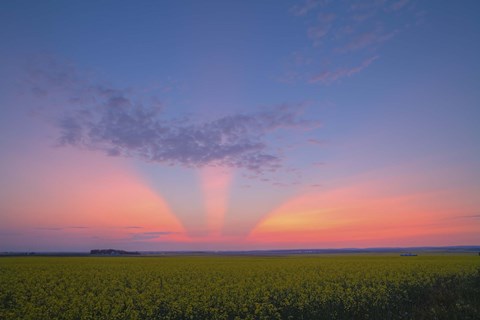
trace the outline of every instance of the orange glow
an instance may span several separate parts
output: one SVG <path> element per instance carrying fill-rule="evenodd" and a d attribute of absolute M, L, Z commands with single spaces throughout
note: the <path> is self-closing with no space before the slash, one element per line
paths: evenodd
<path fill-rule="evenodd" d="M 464 210 L 460 204 L 452 204 L 452 195 L 444 191 L 432 192 L 393 192 L 382 183 L 374 180 L 364 183 L 357 183 L 350 187 L 321 192 L 307 193 L 294 197 L 264 217 L 250 233 L 248 241 L 252 243 L 277 244 L 295 247 L 307 246 L 312 247 L 342 247 L 422 245 L 429 243 L 444 243 L 448 244 L 448 236 L 455 235 L 461 241 L 478 241 L 480 237 L 474 232 L 479 229 L 478 221 L 469 221 L 454 218 Z"/>
<path fill-rule="evenodd" d="M 19 233 L 25 243 L 43 242 L 55 248 L 57 240 L 69 247 L 91 248 L 99 245 L 158 250 L 169 248 L 194 249 L 217 249 L 306 248 L 441 245 L 459 245 L 480 242 L 480 220 L 476 214 L 478 190 L 468 186 L 451 188 L 438 184 L 438 188 L 433 188 L 434 173 L 425 176 L 389 175 L 382 171 L 353 177 L 348 181 L 336 181 L 338 187 L 307 189 L 286 201 L 262 217 L 246 238 L 243 234 L 224 231 L 224 218 L 228 209 L 233 172 L 218 167 L 202 169 L 199 173 L 209 231 L 199 236 L 190 236 L 163 197 L 139 176 L 126 160 L 69 149 L 54 149 L 44 154 L 37 151 L 36 162 L 31 163 L 31 156 L 27 154 L 14 164 L 19 167 L 8 188 L 3 191 L 0 201 L 3 228 Z M 243 202 L 234 208 L 238 214 L 255 204 Z M 184 206 L 198 209 L 199 205 L 186 202 Z M 191 215 L 192 225 L 195 225 L 197 216 Z"/>
<path fill-rule="evenodd" d="M 141 180 L 133 172 L 122 160 L 107 157 L 97 154 L 83 154 L 75 151 L 55 150 L 59 153 L 57 158 L 52 157 L 50 161 L 40 161 L 33 167 L 26 167 L 25 177 L 28 178 L 28 189 L 17 190 L 13 185 L 8 203 L 2 203 L 2 208 L 12 213 L 7 222 L 10 227 L 27 227 L 39 229 L 64 229 L 70 233 L 80 233 L 99 236 L 106 239 L 128 239 L 138 233 L 160 232 L 158 239 L 150 237 L 144 241 L 186 241 L 186 234 L 183 227 L 159 194 L 153 191 Z M 21 201 L 24 193 L 29 193 L 29 202 Z M 50 188 L 42 188 L 46 180 L 49 182 Z"/>

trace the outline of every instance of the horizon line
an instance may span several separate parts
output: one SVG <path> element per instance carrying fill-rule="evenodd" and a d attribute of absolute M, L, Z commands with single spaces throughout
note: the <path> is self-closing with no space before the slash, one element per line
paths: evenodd
<path fill-rule="evenodd" d="M 30 250 L 18 251 L 0 251 L 0 255 L 5 254 L 36 253 L 66 254 L 70 253 L 79 254 L 90 254 L 90 250 L 115 250 L 119 251 L 123 250 L 128 252 L 143 253 L 252 253 L 259 252 L 257 253 L 266 252 L 303 252 L 342 251 L 357 251 L 380 250 L 396 250 L 419 249 L 476 249 L 474 250 L 480 249 L 480 244 L 476 245 L 464 245 L 442 246 L 413 246 L 383 247 L 355 247 L 333 248 L 317 248 L 309 249 L 305 248 L 289 249 L 264 249 L 242 250 L 130 250 L 107 248 L 97 248 L 84 251 L 34 251 Z"/>

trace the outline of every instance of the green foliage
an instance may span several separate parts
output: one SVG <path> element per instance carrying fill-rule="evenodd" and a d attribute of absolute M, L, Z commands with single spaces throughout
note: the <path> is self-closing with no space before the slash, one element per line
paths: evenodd
<path fill-rule="evenodd" d="M 376 256 L 353 255 L 347 256 L 230 257 L 84 257 L 66 258 L 42 257 L 0 258 L 0 319 L 374 319 L 479 319 L 480 309 L 480 259 L 476 256 L 423 256 L 408 258 L 390 255 Z"/>

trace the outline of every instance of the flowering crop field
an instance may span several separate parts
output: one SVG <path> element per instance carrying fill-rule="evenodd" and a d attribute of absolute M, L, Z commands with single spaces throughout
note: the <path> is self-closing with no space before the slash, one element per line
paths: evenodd
<path fill-rule="evenodd" d="M 397 255 L 329 255 L 293 256 L 194 256 L 146 257 L 0 257 L 0 319 L 480 319 L 480 257 L 472 255 L 429 255 L 413 257 L 401 257 Z"/>

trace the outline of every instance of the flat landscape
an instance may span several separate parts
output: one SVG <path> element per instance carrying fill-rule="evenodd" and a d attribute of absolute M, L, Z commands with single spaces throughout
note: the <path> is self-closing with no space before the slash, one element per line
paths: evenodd
<path fill-rule="evenodd" d="M 159 319 L 182 320 L 365 320 L 480 320 L 480 1 L 362 0 L 208 0 L 118 1 L 0 0 L 0 320 L 140 320 Z"/>
<path fill-rule="evenodd" d="M 264 256 L 204 256 L 84 257 L 0 257 L 0 319 L 478 319 L 480 312 L 480 257 L 475 254 L 428 254 L 411 257 L 404 257 L 393 254 L 352 254 Z"/>

